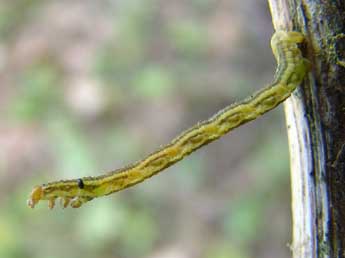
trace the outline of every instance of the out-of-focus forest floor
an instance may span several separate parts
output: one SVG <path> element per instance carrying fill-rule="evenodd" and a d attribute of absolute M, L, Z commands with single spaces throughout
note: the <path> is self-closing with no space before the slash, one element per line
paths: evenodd
<path fill-rule="evenodd" d="M 196 122 L 207 118 L 223 107 L 252 93 L 270 82 L 274 75 L 275 64 L 269 45 L 272 28 L 266 1 L 206 0 L 183 1 L 179 0 L 113 0 L 103 1 L 81 0 L 28 0 L 2 0 L 0 6 L 0 257 L 13 258 L 29 257 L 42 258 L 76 257 L 185 258 L 193 257 L 208 258 L 282 258 L 290 256 L 288 245 L 290 238 L 290 199 L 288 155 L 283 114 L 281 107 L 259 119 L 238 129 L 142 184 L 114 195 L 91 202 L 79 209 L 60 209 L 48 210 L 47 203 L 40 203 L 33 211 L 26 206 L 26 199 L 33 186 L 48 181 L 100 174 L 142 158 Z"/>

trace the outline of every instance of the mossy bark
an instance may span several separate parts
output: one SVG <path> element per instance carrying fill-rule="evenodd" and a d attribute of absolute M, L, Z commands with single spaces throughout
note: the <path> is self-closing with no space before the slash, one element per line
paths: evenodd
<path fill-rule="evenodd" d="M 324 257 L 345 257 L 345 0 L 269 0 L 273 22 L 275 29 L 292 30 L 300 31 L 306 35 L 305 56 L 312 62 L 312 70 L 304 83 L 285 104 L 289 138 L 291 165 L 292 197 L 293 229 L 293 239 L 292 248 L 293 256 L 297 258 Z"/>

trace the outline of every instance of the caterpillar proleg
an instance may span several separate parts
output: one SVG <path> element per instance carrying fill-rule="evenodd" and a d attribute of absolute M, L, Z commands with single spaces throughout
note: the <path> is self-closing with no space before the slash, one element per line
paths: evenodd
<path fill-rule="evenodd" d="M 302 81 L 310 68 L 309 61 L 303 57 L 301 52 L 297 44 L 303 42 L 304 38 L 301 33 L 293 31 L 288 32 L 282 31 L 276 31 L 272 37 L 271 42 L 271 47 L 274 55 L 277 61 L 277 68 L 273 82 L 269 85 L 252 96 L 240 102 L 231 105 L 224 108 L 207 120 L 199 123 L 182 133 L 165 146 L 152 153 L 145 158 L 128 166 L 112 171 L 100 176 L 58 181 L 48 183 L 37 186 L 33 189 L 28 200 L 28 204 L 32 209 L 41 200 L 48 200 L 48 204 L 49 208 L 54 208 L 56 198 L 61 198 L 63 208 L 69 205 L 74 208 L 78 208 L 83 204 L 95 198 L 111 194 L 139 183 L 177 162 L 201 147 L 219 138 L 233 129 L 260 116 L 274 108 L 288 97 Z"/>

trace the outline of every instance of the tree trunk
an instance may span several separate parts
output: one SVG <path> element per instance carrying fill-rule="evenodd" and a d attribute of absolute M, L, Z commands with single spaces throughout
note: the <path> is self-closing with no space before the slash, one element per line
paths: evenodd
<path fill-rule="evenodd" d="M 285 103 L 285 108 L 289 140 L 291 167 L 293 227 L 293 237 L 292 250 L 294 258 L 327 257 L 345 257 L 345 0 L 269 0 L 274 25 L 275 29 L 292 30 L 301 31 L 306 37 L 305 56 L 312 62 L 312 70 L 305 82 Z"/>

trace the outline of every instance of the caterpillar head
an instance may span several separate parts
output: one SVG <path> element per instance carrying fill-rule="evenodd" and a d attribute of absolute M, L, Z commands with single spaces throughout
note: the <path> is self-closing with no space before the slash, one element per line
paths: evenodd
<path fill-rule="evenodd" d="M 94 195 L 85 189 L 85 185 L 81 179 L 76 180 L 62 181 L 40 185 L 33 188 L 32 192 L 31 192 L 27 203 L 29 207 L 34 208 L 40 200 L 48 200 L 48 208 L 53 209 L 55 205 L 55 201 L 60 198 L 62 207 L 65 208 L 69 205 L 73 208 L 79 208 L 83 204 L 93 199 Z"/>

